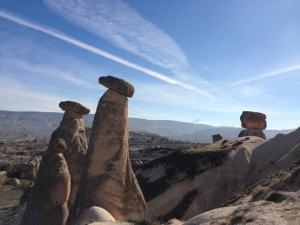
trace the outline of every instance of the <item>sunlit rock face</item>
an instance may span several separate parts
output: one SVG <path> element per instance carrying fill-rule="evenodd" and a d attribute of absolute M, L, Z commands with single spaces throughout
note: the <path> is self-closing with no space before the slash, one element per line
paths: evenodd
<path fill-rule="evenodd" d="M 54 225 L 52 224 L 61 225 L 65 225 L 68 215 L 68 211 L 67 202 L 70 192 L 70 176 L 68 168 L 67 163 L 62 153 L 55 152 L 53 153 L 46 153 L 42 160 L 32 192 L 30 195 L 30 198 L 20 224 L 23 225 Z M 65 143 L 61 142 L 60 150 L 64 151 Z"/>
<path fill-rule="evenodd" d="M 107 210 L 117 221 L 125 221 L 133 218 L 137 218 L 145 215 L 147 210 L 146 204 L 138 183 L 132 169 L 129 158 L 128 145 L 128 138 L 129 134 L 128 127 L 128 97 L 132 96 L 134 91 L 133 86 L 123 80 L 109 76 L 109 79 L 103 78 L 98 79 L 100 83 L 105 82 L 105 86 L 109 88 L 99 101 L 93 123 L 89 145 L 87 155 L 87 166 L 83 180 L 82 180 L 76 202 L 68 220 L 68 224 L 73 224 L 80 215 L 82 211 L 93 206 L 97 206 Z"/>
<path fill-rule="evenodd" d="M 60 102 L 59 107 L 65 112 L 62 120 L 59 127 L 53 132 L 50 141 L 48 151 L 56 151 L 58 147 L 55 147 L 60 139 L 66 142 L 66 148 L 63 154 L 67 162 L 67 163 L 71 177 L 71 192 L 69 197 L 68 204 L 70 209 L 74 203 L 77 193 L 79 185 L 84 169 L 86 150 L 87 152 L 87 139 L 85 133 L 85 126 L 83 118 L 83 114 L 84 115 L 88 114 L 90 110 L 79 103 L 71 101 L 63 101 L 65 102 Z"/>

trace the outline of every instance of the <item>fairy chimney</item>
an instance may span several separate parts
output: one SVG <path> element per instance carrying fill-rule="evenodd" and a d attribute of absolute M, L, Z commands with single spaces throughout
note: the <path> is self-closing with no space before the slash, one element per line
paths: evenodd
<path fill-rule="evenodd" d="M 106 210 L 118 221 L 124 221 L 145 215 L 147 211 L 147 207 L 143 195 L 131 166 L 128 149 L 128 138 L 129 134 L 128 127 L 128 101 L 127 97 L 132 97 L 134 93 L 134 89 L 132 85 L 121 79 L 110 76 L 99 78 L 99 83 L 104 85 L 108 89 L 100 99 L 98 105 L 94 119 L 91 134 L 87 155 L 87 167 L 82 181 L 80 185 L 76 201 L 68 219 L 68 224 L 73 224 L 80 215 L 82 211 L 96 205 Z"/>
<path fill-rule="evenodd" d="M 63 154 L 66 160 L 69 170 L 71 177 L 71 190 L 69 198 L 68 203 L 70 209 L 74 203 L 77 193 L 79 185 L 84 169 L 85 158 L 87 147 L 87 139 L 85 133 L 85 128 L 84 124 L 83 115 L 88 114 L 90 110 L 84 106 L 79 103 L 71 101 L 64 101 L 59 103 L 59 107 L 65 112 L 62 120 L 59 127 L 53 132 L 50 140 L 49 145 L 48 151 L 50 152 L 57 151 L 57 146 L 52 146 L 53 144 L 57 145 L 57 140 L 62 139 L 66 144 L 66 148 Z"/>
<path fill-rule="evenodd" d="M 266 129 L 267 125 L 266 119 L 266 115 L 262 113 L 258 112 L 243 111 L 242 115 L 240 117 L 241 122 L 241 126 L 246 129 L 241 131 L 239 135 L 239 137 L 248 136 L 256 136 L 266 139 L 266 137 L 263 131 L 264 130 Z"/>

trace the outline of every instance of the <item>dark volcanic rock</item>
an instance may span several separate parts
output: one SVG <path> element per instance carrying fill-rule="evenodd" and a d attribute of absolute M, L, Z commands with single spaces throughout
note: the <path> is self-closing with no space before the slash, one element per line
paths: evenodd
<path fill-rule="evenodd" d="M 106 87 L 110 89 L 118 92 L 127 97 L 132 97 L 134 93 L 135 89 L 134 88 L 131 84 L 126 81 L 122 79 L 111 76 L 108 76 L 104 77 L 104 76 L 99 78 L 99 83 Z"/>

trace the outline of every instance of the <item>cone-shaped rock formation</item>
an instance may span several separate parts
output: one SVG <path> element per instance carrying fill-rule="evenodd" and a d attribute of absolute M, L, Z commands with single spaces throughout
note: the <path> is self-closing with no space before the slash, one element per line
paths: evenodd
<path fill-rule="evenodd" d="M 68 211 L 67 202 L 69 196 L 70 190 L 70 176 L 67 164 L 64 158 L 62 153 L 47 153 L 43 158 L 37 176 L 30 198 L 20 224 L 21 225 L 65 225 L 68 215 Z M 64 143 L 61 140 L 60 145 L 62 151 L 65 143 Z"/>
<path fill-rule="evenodd" d="M 123 80 L 109 76 L 109 78 L 105 77 L 100 77 L 99 82 L 109 88 L 99 101 L 93 123 L 92 130 L 87 155 L 87 166 L 83 180 L 81 182 L 76 202 L 72 210 L 68 220 L 68 224 L 73 224 L 80 215 L 82 211 L 93 206 L 97 206 L 106 209 L 117 221 L 122 221 L 143 216 L 147 210 L 146 204 L 142 193 L 136 178 L 133 172 L 129 158 L 128 145 L 128 97 L 132 96 L 134 92 L 132 85 Z"/>

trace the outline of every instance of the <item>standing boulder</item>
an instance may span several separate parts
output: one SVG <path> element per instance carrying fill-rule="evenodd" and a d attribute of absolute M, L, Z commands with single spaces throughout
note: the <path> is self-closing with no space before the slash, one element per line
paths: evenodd
<path fill-rule="evenodd" d="M 264 139 L 266 139 L 266 137 L 263 131 L 264 130 L 266 129 L 267 125 L 266 119 L 266 115 L 262 113 L 257 112 L 243 111 L 242 115 L 240 117 L 241 122 L 241 126 L 247 129 L 241 131 L 238 137 L 251 136 L 255 136 L 260 137 Z"/>
<path fill-rule="evenodd" d="M 65 112 L 62 120 L 59 127 L 53 132 L 50 141 L 48 151 L 53 152 L 60 152 L 62 147 L 62 141 L 66 145 L 63 153 L 67 163 L 71 177 L 71 189 L 70 196 L 68 202 L 69 209 L 71 208 L 75 200 L 77 193 L 80 181 L 84 170 L 85 157 L 87 148 L 87 139 L 85 133 L 85 128 L 84 124 L 83 115 L 88 114 L 90 110 L 82 105 L 76 102 L 70 101 L 63 101 L 65 102 L 60 102 L 59 107 Z"/>
<path fill-rule="evenodd" d="M 87 167 L 82 181 L 81 182 L 76 202 L 72 210 L 68 220 L 68 224 L 73 224 L 83 211 L 93 206 L 97 206 L 107 210 L 117 221 L 125 221 L 129 219 L 138 218 L 145 216 L 147 208 L 143 195 L 131 166 L 128 149 L 128 138 L 129 134 L 128 127 L 128 101 L 127 97 L 131 97 L 134 92 L 132 85 L 125 81 L 114 77 L 109 76 L 107 77 L 100 77 L 99 82 L 109 88 L 99 101 L 93 123 L 92 130 L 87 155 Z"/>
<path fill-rule="evenodd" d="M 20 224 L 21 225 L 65 225 L 68 215 L 68 211 L 67 202 L 70 192 L 70 176 L 67 164 L 62 153 L 47 153 L 43 158 L 37 176 L 33 189 L 30 195 L 30 198 Z"/>

